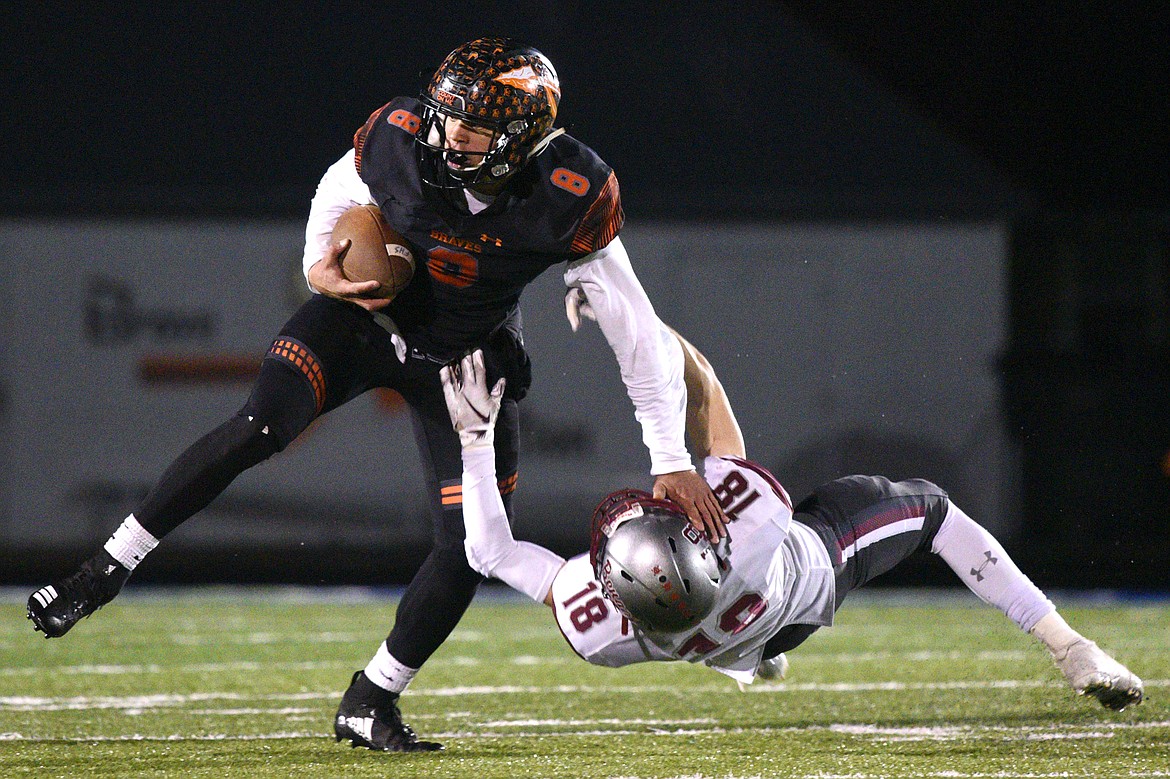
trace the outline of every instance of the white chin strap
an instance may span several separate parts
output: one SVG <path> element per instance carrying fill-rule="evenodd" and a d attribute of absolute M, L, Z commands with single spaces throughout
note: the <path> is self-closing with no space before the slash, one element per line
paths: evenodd
<path fill-rule="evenodd" d="M 537 143 L 525 159 L 525 163 L 537 156 L 550 144 L 552 140 L 566 132 L 565 128 L 557 128 L 544 137 L 541 141 Z M 491 168 L 489 172 L 493 177 L 500 178 L 508 173 L 509 166 L 504 162 Z M 478 170 L 478 165 L 474 170 Z"/>
<path fill-rule="evenodd" d="M 542 152 L 550 144 L 552 140 L 566 132 L 566 128 L 557 128 L 544 137 L 541 141 L 536 144 L 531 152 L 527 155 L 527 160 L 530 160 Z"/>

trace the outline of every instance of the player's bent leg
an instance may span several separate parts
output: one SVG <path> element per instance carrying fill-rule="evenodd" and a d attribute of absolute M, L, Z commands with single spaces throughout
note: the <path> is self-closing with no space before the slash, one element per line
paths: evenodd
<path fill-rule="evenodd" d="M 947 503 L 946 493 L 931 482 L 917 479 L 894 482 L 880 476 L 853 475 L 820 485 L 794 508 L 794 520 L 810 527 L 822 538 L 836 569 L 836 605 L 838 609 L 847 594 L 889 571 L 911 556 L 928 548 L 943 518 Z"/>
<path fill-rule="evenodd" d="M 62 637 L 82 619 L 89 616 L 114 599 L 129 578 L 135 566 L 168 532 L 209 503 L 244 469 L 266 458 L 280 448 L 274 437 L 264 433 L 262 424 L 241 414 L 220 426 L 191 446 L 172 463 L 140 507 L 127 518 L 106 544 L 69 576 L 35 591 L 28 600 L 27 615 L 36 629 L 48 638 Z"/>
<path fill-rule="evenodd" d="M 994 537 L 952 503 L 932 545 L 932 551 L 941 556 L 963 581 L 981 600 L 999 609 L 1024 631 L 1031 634 L 1046 646 L 1057 666 L 1075 692 L 1095 698 L 1105 707 L 1118 711 L 1141 702 L 1144 694 L 1141 680 L 1091 641 L 1069 627 L 1043 592 L 1021 571 Z"/>
<path fill-rule="evenodd" d="M 28 600 L 28 616 L 47 637 L 61 637 L 78 622 L 114 598 L 141 558 L 167 534 L 210 503 L 242 472 L 282 450 L 317 417 L 367 389 L 377 361 L 397 362 L 392 349 L 384 353 L 369 347 L 376 337 L 385 335 L 367 315 L 350 305 L 316 295 L 293 315 L 273 342 L 260 367 L 260 372 L 246 405 L 239 413 L 195 443 L 173 461 L 147 496 L 102 549 L 72 575 L 36 591 Z"/>
<path fill-rule="evenodd" d="M 361 671 L 357 671 L 353 676 L 349 687 L 344 694 L 334 721 L 334 732 L 336 741 L 348 740 L 353 748 L 364 747 L 375 751 L 416 752 L 438 751 L 443 748 L 440 743 L 419 740 L 413 730 L 403 722 L 397 703 L 400 694 L 387 691 L 376 685 Z"/>
<path fill-rule="evenodd" d="M 93 614 L 117 595 L 140 560 L 167 534 L 219 496 L 240 473 L 281 450 L 316 417 L 320 405 L 307 378 L 278 360 L 265 359 L 251 396 L 243 410 L 192 444 L 170 464 L 140 505 L 96 554 L 81 564 L 74 573 L 33 593 L 27 601 L 27 615 L 36 629 L 50 639 L 63 636 L 82 619 Z"/>

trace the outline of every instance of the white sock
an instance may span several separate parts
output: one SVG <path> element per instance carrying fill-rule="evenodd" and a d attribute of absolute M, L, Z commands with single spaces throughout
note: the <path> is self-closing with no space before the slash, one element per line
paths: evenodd
<path fill-rule="evenodd" d="M 967 587 L 985 602 L 998 608 L 1025 632 L 1031 632 L 1042 619 L 1055 611 L 1054 605 L 1018 568 L 993 536 L 952 503 L 933 543 L 932 551 L 940 556 L 956 573 Z"/>
<path fill-rule="evenodd" d="M 402 693 L 417 674 L 419 669 L 408 667 L 399 662 L 389 653 L 384 640 L 379 646 L 378 650 L 365 669 L 364 673 L 376 685 L 391 692 Z"/>
<path fill-rule="evenodd" d="M 133 571 L 140 561 L 158 545 L 159 541 L 141 526 L 132 513 L 124 521 L 104 545 L 105 550 L 129 571 Z"/>
<path fill-rule="evenodd" d="M 1053 655 L 1061 659 L 1068 647 L 1084 638 L 1080 633 L 1070 627 L 1059 613 L 1053 611 L 1036 623 L 1031 631 L 1032 635 L 1043 643 Z"/>

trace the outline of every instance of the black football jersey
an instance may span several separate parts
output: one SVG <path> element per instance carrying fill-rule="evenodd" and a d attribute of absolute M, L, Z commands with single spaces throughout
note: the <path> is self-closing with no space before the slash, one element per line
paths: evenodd
<path fill-rule="evenodd" d="M 623 223 L 618 184 L 613 171 L 588 147 L 568 135 L 559 136 L 516 175 L 488 207 L 475 215 L 456 205 L 442 191 L 421 182 L 414 137 L 420 126 L 420 103 L 414 98 L 397 98 L 373 113 L 355 136 L 356 166 L 388 224 L 407 238 L 414 248 L 418 267 L 410 285 L 385 309 L 413 347 L 446 359 L 480 342 L 507 319 L 518 318 L 518 299 L 525 286 L 549 267 L 603 248 L 616 236 Z"/>

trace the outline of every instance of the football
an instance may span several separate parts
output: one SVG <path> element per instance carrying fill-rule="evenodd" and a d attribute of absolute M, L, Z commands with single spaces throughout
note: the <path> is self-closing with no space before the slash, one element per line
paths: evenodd
<path fill-rule="evenodd" d="M 339 217 L 332 230 L 332 242 L 337 243 L 348 238 L 352 243 L 340 258 L 342 273 L 351 281 L 378 280 L 381 286 L 368 295 L 373 298 L 393 298 L 409 283 L 415 271 L 415 257 L 406 239 L 385 222 L 377 205 L 362 205 L 350 208 Z"/>

